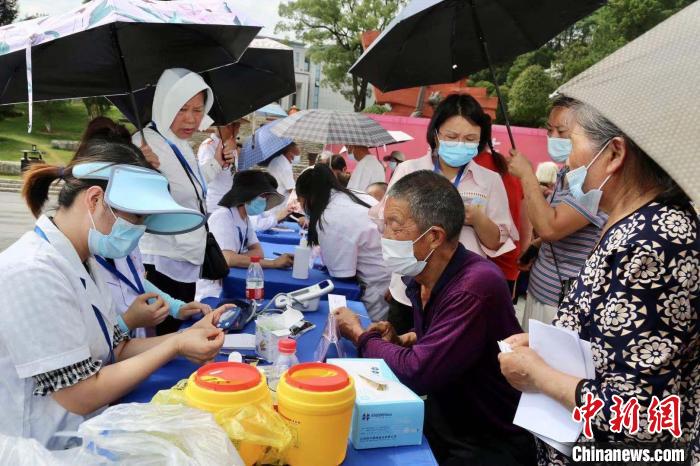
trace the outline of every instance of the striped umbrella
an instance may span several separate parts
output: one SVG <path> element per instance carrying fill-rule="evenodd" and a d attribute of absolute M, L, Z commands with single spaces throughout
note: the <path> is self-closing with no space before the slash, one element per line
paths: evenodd
<path fill-rule="evenodd" d="M 325 144 L 337 144 L 354 145 L 370 147 L 378 147 L 396 142 L 392 136 L 380 125 L 365 114 L 340 112 L 327 110 L 315 109 L 300 111 L 282 120 L 270 130 L 278 136 L 291 138 L 297 140 Z"/>
<path fill-rule="evenodd" d="M 280 137 L 274 134 L 272 129 L 285 120 L 281 119 L 265 125 L 259 129 L 245 142 L 239 155 L 238 170 L 244 170 L 266 161 L 278 153 L 294 141 L 290 138 Z"/>

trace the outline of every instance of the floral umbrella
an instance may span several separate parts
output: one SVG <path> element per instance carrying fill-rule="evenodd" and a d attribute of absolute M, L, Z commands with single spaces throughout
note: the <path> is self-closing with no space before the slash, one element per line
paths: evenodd
<path fill-rule="evenodd" d="M 0 105 L 24 102 L 30 102 L 29 127 L 31 131 L 31 104 L 33 100 L 42 101 L 96 96 L 125 95 L 155 84 L 165 68 L 180 67 L 202 72 L 235 63 L 242 55 L 259 30 L 259 26 L 246 25 L 244 19 L 232 10 L 230 0 L 183 0 L 175 2 L 164 2 L 152 0 L 94 0 L 64 14 L 16 23 L 0 28 Z"/>

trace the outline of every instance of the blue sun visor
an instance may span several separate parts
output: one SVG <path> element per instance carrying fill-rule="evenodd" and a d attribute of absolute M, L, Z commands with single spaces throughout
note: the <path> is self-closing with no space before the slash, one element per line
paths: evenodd
<path fill-rule="evenodd" d="M 165 177 L 156 171 L 135 166 L 127 165 L 117 165 L 101 162 L 91 162 L 73 167 L 72 175 L 77 178 L 109 180 L 104 199 L 113 208 L 123 212 L 139 215 L 146 216 L 144 223 L 148 233 L 166 235 L 182 234 L 200 228 L 206 219 L 199 211 L 183 207 L 172 198 L 168 189 L 168 182 Z"/>

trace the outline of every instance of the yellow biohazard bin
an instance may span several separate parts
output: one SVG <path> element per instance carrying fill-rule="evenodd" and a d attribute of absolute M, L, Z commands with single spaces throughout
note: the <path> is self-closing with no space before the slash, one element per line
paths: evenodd
<path fill-rule="evenodd" d="M 246 364 L 230 362 L 218 362 L 205 365 L 191 375 L 185 389 L 185 397 L 188 404 L 193 407 L 214 413 L 224 409 L 237 408 L 252 404 L 263 404 L 272 407 L 272 402 L 265 378 L 256 368 Z M 261 458 L 265 449 L 259 445 L 242 442 L 238 446 L 238 451 L 246 465 L 252 465 Z"/>
<path fill-rule="evenodd" d="M 292 445 L 287 454 L 287 462 L 292 466 L 336 466 L 342 463 L 345 457 L 355 398 L 355 387 L 353 379 L 340 367 L 323 363 L 307 363 L 294 366 L 282 375 L 277 389 L 278 411 L 287 422 L 293 434 Z"/>

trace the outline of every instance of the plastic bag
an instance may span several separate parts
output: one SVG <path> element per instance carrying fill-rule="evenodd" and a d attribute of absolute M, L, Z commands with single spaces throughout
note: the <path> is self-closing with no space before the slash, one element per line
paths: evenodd
<path fill-rule="evenodd" d="M 215 422 L 211 414 L 185 406 L 173 404 L 169 405 L 132 403 L 117 405 L 109 408 L 99 415 L 82 423 L 78 430 L 83 440 L 84 447 L 102 455 L 108 459 L 121 465 L 152 464 L 175 466 L 183 465 L 222 466 L 243 466 L 244 464 L 225 432 Z"/>
<path fill-rule="evenodd" d="M 282 417 L 273 409 L 265 405 L 255 404 L 240 408 L 226 409 L 218 412 L 215 416 L 216 421 L 226 432 L 236 447 L 242 442 L 264 446 L 264 456 L 258 463 L 268 465 L 285 465 L 284 457 L 287 450 L 291 445 L 293 439 L 291 431 Z"/>
<path fill-rule="evenodd" d="M 151 400 L 151 403 L 162 405 L 174 404 L 187 405 L 184 393 L 185 388 L 188 382 L 188 379 L 182 379 L 170 389 L 158 391 Z"/>
<path fill-rule="evenodd" d="M 93 454 L 82 448 L 74 448 L 58 451 L 51 451 L 44 447 L 41 443 L 34 439 L 17 437 L 12 437 L 0 434 L 0 465 L 25 466 L 60 466 L 95 465 L 110 464 L 112 463 L 103 457 Z"/>
<path fill-rule="evenodd" d="M 273 409 L 267 406 L 255 404 L 240 408 L 224 409 L 215 414 L 215 421 L 220 425 L 237 448 L 244 442 L 262 446 L 264 451 L 262 459 L 258 461 L 259 464 L 280 465 L 284 464 L 284 454 L 291 444 L 292 440 L 292 434 L 283 418 Z M 187 405 L 184 393 L 188 380 L 183 378 L 172 389 L 159 391 L 150 402 L 159 405 L 178 404 Z"/>

